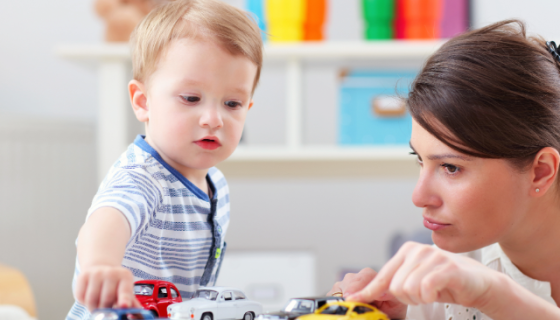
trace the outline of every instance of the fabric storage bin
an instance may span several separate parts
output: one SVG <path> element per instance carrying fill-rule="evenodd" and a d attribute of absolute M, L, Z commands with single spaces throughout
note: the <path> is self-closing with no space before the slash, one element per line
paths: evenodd
<path fill-rule="evenodd" d="M 401 98 L 405 98 L 408 93 L 409 88 L 417 73 L 412 71 L 353 71 L 348 73 L 341 78 L 339 108 L 339 143 L 343 145 L 408 145 L 411 133 L 411 117 L 405 107 L 404 102 Z"/>

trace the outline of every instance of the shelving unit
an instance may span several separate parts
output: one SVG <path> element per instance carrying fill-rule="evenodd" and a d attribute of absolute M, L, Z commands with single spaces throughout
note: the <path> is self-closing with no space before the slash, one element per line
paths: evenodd
<path fill-rule="evenodd" d="M 306 61 L 334 61 L 344 59 L 379 60 L 387 59 L 426 59 L 442 45 L 444 41 L 380 41 L 378 42 L 326 42 L 310 43 L 266 44 L 264 57 L 266 61 L 285 61 L 287 74 L 286 137 L 286 145 L 279 147 L 258 147 L 240 146 L 228 160 L 233 162 L 246 161 L 303 161 L 402 160 L 408 155 L 408 147 L 351 147 L 343 146 L 321 147 L 304 145 L 302 135 L 303 94 L 302 89 L 303 67 Z M 62 45 L 55 48 L 55 55 L 96 69 L 99 77 L 98 148 L 98 175 L 101 180 L 109 167 L 127 145 L 129 103 L 126 93 L 126 88 L 130 71 L 130 54 L 128 44 L 82 44 Z"/>

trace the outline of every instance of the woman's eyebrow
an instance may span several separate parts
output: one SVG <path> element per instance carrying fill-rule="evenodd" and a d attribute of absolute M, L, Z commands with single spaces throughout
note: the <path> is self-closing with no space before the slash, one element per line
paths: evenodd
<path fill-rule="evenodd" d="M 472 161 L 472 157 L 462 155 L 454 154 L 443 154 L 439 155 L 429 155 L 427 158 L 430 160 L 438 160 L 452 158 L 458 159 L 466 161 Z"/>
<path fill-rule="evenodd" d="M 448 154 L 435 155 L 431 155 L 427 156 L 428 161 L 429 160 L 437 160 L 453 158 L 462 160 L 467 161 L 473 161 L 472 157 L 457 154 L 447 153 Z M 410 142 L 409 141 L 409 145 L 413 152 L 417 154 L 416 150 L 414 148 Z"/>

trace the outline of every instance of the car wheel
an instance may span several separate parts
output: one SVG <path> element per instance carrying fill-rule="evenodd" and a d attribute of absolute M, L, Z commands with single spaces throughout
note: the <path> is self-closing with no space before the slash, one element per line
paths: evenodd
<path fill-rule="evenodd" d="M 150 310 L 150 311 L 152 314 L 154 318 L 158 318 L 159 317 L 158 313 L 154 310 Z"/>
<path fill-rule="evenodd" d="M 201 320 L 211 320 L 213 319 L 212 314 L 208 313 L 206 313 L 201 316 Z"/>
<path fill-rule="evenodd" d="M 252 313 L 250 312 L 246 312 L 244 315 L 243 320 L 253 320 L 253 318 L 254 318 Z"/>

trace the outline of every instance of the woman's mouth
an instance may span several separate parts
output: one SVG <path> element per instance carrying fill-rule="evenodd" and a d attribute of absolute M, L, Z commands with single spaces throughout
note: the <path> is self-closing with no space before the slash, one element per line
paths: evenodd
<path fill-rule="evenodd" d="M 204 149 L 209 150 L 214 150 L 220 147 L 221 145 L 219 141 L 220 140 L 215 137 L 205 137 L 205 138 L 195 141 L 195 144 Z"/>
<path fill-rule="evenodd" d="M 423 223 L 426 228 L 431 230 L 433 231 L 437 231 L 445 228 L 451 225 L 452 224 L 447 224 L 443 223 L 430 219 L 424 217 L 424 219 Z"/>

